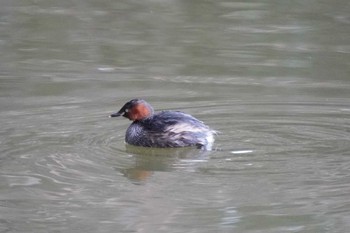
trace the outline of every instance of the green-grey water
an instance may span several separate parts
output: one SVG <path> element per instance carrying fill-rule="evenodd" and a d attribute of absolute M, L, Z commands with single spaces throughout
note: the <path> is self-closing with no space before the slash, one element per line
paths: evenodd
<path fill-rule="evenodd" d="M 0 167 L 0 232 L 14 233 L 69 232 L 260 232 L 266 233 L 297 232 L 347 232 L 350 226 L 350 7 L 349 1 L 191 1 L 172 0 L 118 1 L 17 1 L 3 0 L 0 9 Z M 125 119 L 111 119 L 107 116 L 118 109 L 127 101 L 136 97 L 145 98 L 157 110 L 179 110 L 192 114 L 219 132 L 212 152 L 192 149 L 145 149 L 125 146 L 124 133 L 130 122 Z"/>

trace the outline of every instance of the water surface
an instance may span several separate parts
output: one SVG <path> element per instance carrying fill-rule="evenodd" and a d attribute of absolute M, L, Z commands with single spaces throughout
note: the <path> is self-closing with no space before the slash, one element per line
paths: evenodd
<path fill-rule="evenodd" d="M 3 1 L 0 11 L 0 145 L 0 232 L 269 232 L 346 232 L 350 225 L 350 103 L 350 32 L 349 3 L 345 1 L 244 2 L 228 1 L 79 1 Z M 124 134 L 129 122 L 125 119 L 109 119 L 108 115 L 117 110 L 127 101 L 136 97 L 146 98 L 157 110 L 181 110 L 193 115 L 219 131 L 213 151 L 203 151 L 192 149 L 145 149 L 125 146 Z"/>

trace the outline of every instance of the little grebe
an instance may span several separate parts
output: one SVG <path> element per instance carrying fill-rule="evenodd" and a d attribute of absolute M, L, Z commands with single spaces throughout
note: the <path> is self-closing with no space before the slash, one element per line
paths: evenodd
<path fill-rule="evenodd" d="M 190 115 L 177 111 L 162 111 L 158 113 L 155 113 L 151 105 L 142 99 L 133 99 L 125 104 L 117 113 L 110 115 L 110 117 L 114 117 L 123 116 L 134 122 L 127 128 L 125 139 L 126 143 L 137 146 L 148 147 L 157 147 L 161 148 L 172 147 L 189 147 L 194 146 L 201 149 L 207 150 L 211 150 L 214 140 L 215 131 L 211 129 L 202 122 Z"/>

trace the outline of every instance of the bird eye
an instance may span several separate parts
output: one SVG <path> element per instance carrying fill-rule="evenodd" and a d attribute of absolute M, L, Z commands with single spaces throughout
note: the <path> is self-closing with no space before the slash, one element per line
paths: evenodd
<path fill-rule="evenodd" d="M 128 113 L 129 109 L 125 109 L 125 113 Z"/>

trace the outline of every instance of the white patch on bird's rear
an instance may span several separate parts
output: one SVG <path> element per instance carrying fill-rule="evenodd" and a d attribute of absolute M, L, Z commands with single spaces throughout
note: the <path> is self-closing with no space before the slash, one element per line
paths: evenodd
<path fill-rule="evenodd" d="M 213 144 L 215 140 L 214 136 L 217 132 L 204 125 L 202 126 L 198 126 L 198 127 L 192 124 L 186 123 L 177 123 L 179 124 L 172 125 L 168 127 L 167 127 L 166 131 L 174 134 L 172 136 L 174 140 L 185 138 L 189 140 L 197 140 L 199 144 L 203 145 L 204 150 L 211 150 Z M 200 136 L 196 139 L 192 138 L 193 134 L 189 135 L 185 133 L 201 133 L 198 135 L 203 135 L 201 136 Z"/>
<path fill-rule="evenodd" d="M 177 123 L 179 124 L 172 125 L 168 127 L 166 131 L 172 132 L 176 134 L 179 134 L 185 132 L 203 132 L 203 128 L 197 127 L 193 127 L 193 125 L 186 123 Z"/>
<path fill-rule="evenodd" d="M 214 134 L 210 133 L 206 135 L 208 136 L 206 137 L 208 144 L 213 144 L 215 140 L 213 135 Z"/>

